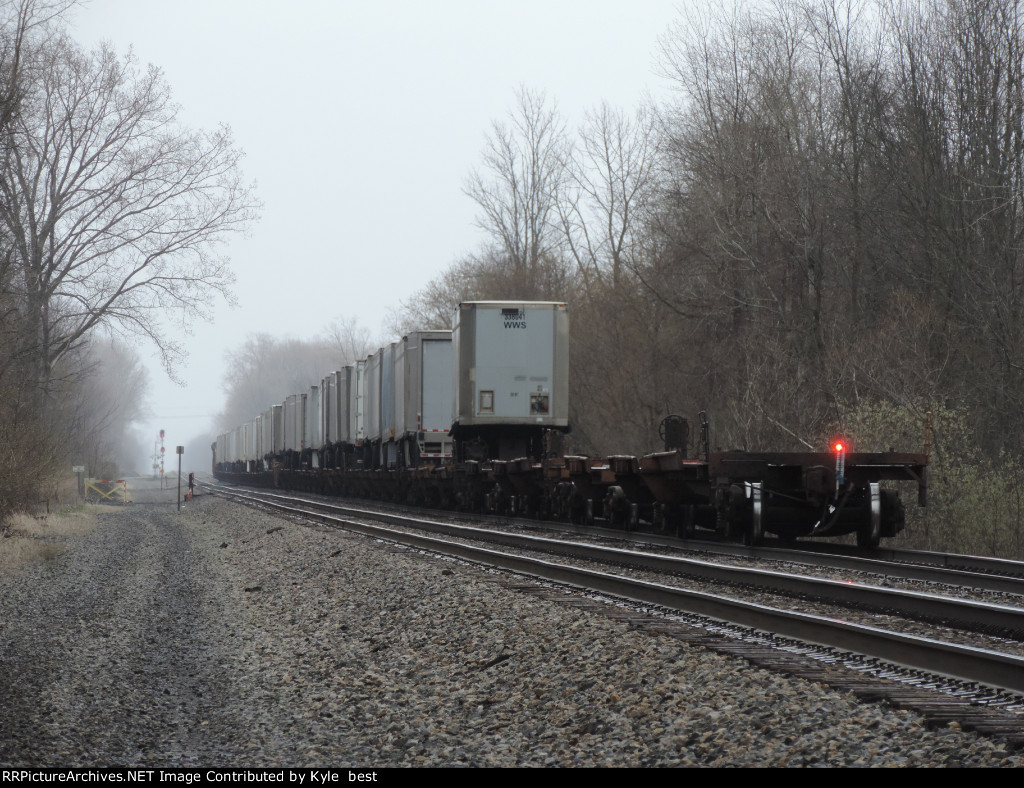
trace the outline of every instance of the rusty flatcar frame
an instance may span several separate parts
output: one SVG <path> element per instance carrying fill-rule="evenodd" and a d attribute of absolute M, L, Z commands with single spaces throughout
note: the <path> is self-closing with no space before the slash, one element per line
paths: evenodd
<path fill-rule="evenodd" d="M 856 533 L 861 546 L 876 546 L 882 537 L 895 536 L 904 526 L 904 511 L 897 491 L 881 487 L 885 482 L 908 482 L 917 484 L 919 506 L 927 502 L 927 455 L 908 453 L 849 453 L 840 465 L 832 452 L 709 452 L 706 460 L 687 459 L 681 451 L 666 451 L 638 457 L 617 455 L 602 459 L 573 456 L 549 458 L 539 462 L 527 460 L 476 462 L 398 469 L 280 469 L 259 473 L 245 473 L 243 468 L 215 467 L 217 477 L 239 483 L 388 500 L 481 512 L 561 519 L 581 524 L 593 523 L 598 517 L 627 530 L 646 522 L 661 530 L 689 536 L 699 527 L 716 530 L 722 537 L 758 544 L 769 531 L 784 539 Z"/>

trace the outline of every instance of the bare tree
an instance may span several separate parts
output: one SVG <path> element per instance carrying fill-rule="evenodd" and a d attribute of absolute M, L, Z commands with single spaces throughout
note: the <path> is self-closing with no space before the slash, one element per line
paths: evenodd
<path fill-rule="evenodd" d="M 477 224 L 492 237 L 512 273 L 527 286 L 533 283 L 545 260 L 555 259 L 561 241 L 556 206 L 563 176 L 566 148 L 564 124 L 544 94 L 524 89 L 519 90 L 517 107 L 509 116 L 509 123 L 494 122 L 485 148 L 483 169 L 474 171 L 467 181 L 464 191 L 482 209 Z"/>
<path fill-rule="evenodd" d="M 1024 9 L 1020 0 L 922 0 L 904 4 L 888 3 L 884 6 L 894 35 L 891 43 L 895 88 L 901 110 L 895 115 L 888 154 L 899 188 L 901 271 L 907 286 L 925 296 L 934 308 L 930 354 L 933 365 L 942 370 L 941 388 L 974 403 L 978 427 L 993 448 L 1022 446 L 1024 425 L 1017 415 L 1024 406 L 1024 213 Z"/>
<path fill-rule="evenodd" d="M 225 369 L 223 384 L 226 396 L 224 409 L 218 417 L 219 424 L 226 429 L 250 420 L 274 404 L 279 404 L 290 394 L 307 391 L 309 387 L 319 384 L 326 374 L 341 367 L 347 360 L 340 357 L 339 349 L 332 340 L 306 341 L 295 339 L 277 339 L 264 333 L 249 336 L 242 348 L 225 354 Z"/>
<path fill-rule="evenodd" d="M 28 79 L 23 77 L 23 54 L 30 38 L 43 41 L 51 22 L 71 5 L 75 0 L 64 0 L 54 3 L 48 3 L 41 0 L 0 0 L 0 148 L 6 149 L 9 138 L 8 132 L 20 108 Z M 22 344 L 21 339 L 25 331 L 21 312 L 22 304 L 16 293 L 18 273 L 14 264 L 16 257 L 8 234 L 0 231 L 0 338 L 6 350 L 0 362 L 0 375 L 21 359 Z"/>
<path fill-rule="evenodd" d="M 209 133 L 181 128 L 167 85 L 157 67 L 139 68 L 133 56 L 119 57 L 106 45 L 85 53 L 63 33 L 26 53 L 33 79 L 26 83 L 20 111 L 4 133 L 0 180 L 0 230 L 10 238 L 24 325 L 30 328 L 25 345 L 37 359 L 40 379 L 45 380 L 53 366 L 102 322 L 116 330 L 148 336 L 159 348 L 169 370 L 180 349 L 156 329 L 158 316 L 172 309 L 188 317 L 202 316 L 217 292 L 226 295 L 233 276 L 216 249 L 227 233 L 244 229 L 258 210 L 251 187 L 243 182 L 238 168 L 242 156 L 225 127 Z"/>
<path fill-rule="evenodd" d="M 482 298 L 479 282 L 484 266 L 476 256 L 470 255 L 456 261 L 408 299 L 401 302 L 398 308 L 391 311 L 385 329 L 395 336 L 402 336 L 413 330 L 437 329 L 450 330 L 455 309 L 460 302 Z"/>
<path fill-rule="evenodd" d="M 380 345 L 372 336 L 369 329 L 359 323 L 357 318 L 340 316 L 329 324 L 326 332 L 328 340 L 335 347 L 335 359 L 336 369 L 365 357 Z"/>
<path fill-rule="evenodd" d="M 390 313 L 386 328 L 392 335 L 401 336 L 416 329 L 450 329 L 457 304 L 471 300 L 495 300 L 536 299 L 567 300 L 574 289 L 574 280 L 569 269 L 560 258 L 543 255 L 534 263 L 532 272 L 527 278 L 497 249 L 492 248 L 460 258 Z"/>
<path fill-rule="evenodd" d="M 47 410 L 51 419 L 59 416 L 61 434 L 65 436 L 62 454 L 77 463 L 84 463 L 90 475 L 109 477 L 122 471 L 130 470 L 143 453 L 132 427 L 146 415 L 145 398 L 148 392 L 148 373 L 134 349 L 112 338 L 98 338 L 94 336 L 77 351 L 67 355 L 56 366 L 63 373 L 60 402 Z"/>
<path fill-rule="evenodd" d="M 44 40 L 54 29 L 53 23 L 75 4 L 78 0 L 0 0 L 0 128 L 6 128 L 17 113 L 25 88 L 23 76 L 23 54 L 31 39 L 37 42 Z"/>
<path fill-rule="evenodd" d="M 844 274 L 849 306 L 845 311 L 851 324 L 860 327 L 863 319 L 871 324 L 872 316 L 864 308 L 878 302 L 869 291 L 873 281 L 879 290 L 887 289 L 884 284 L 868 274 L 880 262 L 880 244 L 872 244 L 872 235 L 891 218 L 891 204 L 887 197 L 892 191 L 892 173 L 881 152 L 892 105 L 891 86 L 887 73 L 884 38 L 875 4 L 868 0 L 808 0 L 803 7 L 815 48 L 820 55 L 830 95 L 823 103 L 828 109 L 827 133 L 822 136 L 828 151 L 819 164 L 826 170 L 837 215 L 843 218 L 846 231 L 834 230 L 843 240 L 830 249 L 837 266 Z M 823 278 L 823 266 L 815 271 L 816 295 L 820 297 Z"/>
<path fill-rule="evenodd" d="M 543 94 L 520 89 L 515 108 L 509 112 L 509 122 L 495 121 L 487 138 L 482 167 L 471 172 L 463 191 L 482 209 L 476 224 L 488 234 L 492 242 L 473 253 L 463 256 L 388 315 L 387 329 L 398 336 L 414 329 L 449 328 L 455 308 L 460 301 L 475 299 L 565 299 L 571 290 L 572 276 L 561 255 L 564 242 L 558 209 L 568 153 L 564 125 L 554 105 Z"/>
<path fill-rule="evenodd" d="M 633 118 L 604 104 L 598 109 L 587 113 L 585 123 L 579 134 L 579 142 L 570 155 L 565 175 L 564 194 L 557 204 L 569 255 L 575 263 L 585 288 L 594 280 L 609 276 L 612 286 L 618 285 L 625 269 L 634 270 L 639 262 L 649 217 L 647 212 L 656 181 L 657 150 L 656 139 L 649 112 L 641 108 Z"/>
<path fill-rule="evenodd" d="M 671 37 L 663 41 L 664 71 L 672 78 L 682 100 L 661 112 L 667 177 L 656 225 L 666 247 L 642 273 L 658 297 L 676 313 L 677 335 L 694 350 L 687 362 L 691 390 L 700 391 L 703 401 L 720 403 L 718 425 L 733 446 L 784 445 L 792 438 L 776 424 L 796 432 L 822 418 L 822 390 L 830 383 L 821 371 L 826 288 L 833 247 L 828 157 L 832 131 L 831 92 L 804 15 L 781 1 L 773 6 L 739 2 L 723 7 L 691 8 Z"/>
<path fill-rule="evenodd" d="M 47 497 L 46 491 L 58 465 L 66 437 L 38 392 L 36 367 L 25 351 L 24 301 L 19 292 L 15 248 L 9 235 L 0 226 L 0 521 L 12 511 L 29 506 Z M 0 151 L 6 151 L 11 128 L 21 112 L 27 79 L 26 52 L 32 42 L 43 41 L 52 30 L 52 23 L 74 0 L 5 0 L 0 3 Z"/>

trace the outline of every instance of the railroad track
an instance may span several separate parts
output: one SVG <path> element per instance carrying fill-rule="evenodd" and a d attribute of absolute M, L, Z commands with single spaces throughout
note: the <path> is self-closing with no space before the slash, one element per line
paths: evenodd
<path fill-rule="evenodd" d="M 377 511 L 338 503 L 336 499 L 316 499 L 264 492 L 252 493 L 263 500 L 281 502 L 301 501 L 303 505 L 341 516 L 368 518 L 402 527 L 410 527 L 455 537 L 668 574 L 688 577 L 739 587 L 748 587 L 799 598 L 817 599 L 878 612 L 896 611 L 901 615 L 923 621 L 956 622 L 964 628 L 1024 641 L 1024 622 L 1021 617 L 1024 600 L 1024 579 L 972 572 L 944 567 L 930 567 L 854 556 L 838 557 L 802 551 L 738 547 L 734 545 L 700 545 L 700 551 L 733 558 L 757 559 L 792 568 L 795 562 L 814 570 L 825 568 L 846 570 L 838 581 L 803 575 L 798 571 L 774 571 L 700 559 L 624 550 L 571 541 L 534 537 L 487 527 L 459 525 L 450 520 L 438 520 L 436 511 L 429 519 L 406 513 Z M 951 598 L 929 593 L 918 593 L 893 587 L 895 583 L 934 584 L 965 590 L 960 596 L 973 595 L 975 599 Z M 641 544 L 659 541 L 664 546 L 693 549 L 694 545 L 678 540 L 652 540 L 646 535 L 632 535 Z M 577 538 L 590 538 L 601 533 L 591 528 L 570 526 L 560 530 Z M 985 593 L 1012 600 L 1012 604 L 984 601 Z M 875 578 L 878 582 L 850 582 L 854 572 L 865 578 Z M 534 521 L 516 522 L 531 531 L 539 530 Z M 605 532 L 619 543 L 623 542 L 622 532 Z M 212 488 L 225 491 L 239 488 L 214 484 Z"/>
<path fill-rule="evenodd" d="M 403 515 L 445 516 L 478 524 L 492 523 L 505 528 L 518 528 L 528 532 L 547 531 L 565 533 L 577 538 L 600 539 L 634 543 L 732 559 L 742 559 L 849 571 L 884 578 L 884 582 L 926 583 L 1021 596 L 1024 603 L 1024 562 L 986 557 L 888 548 L 877 548 L 866 552 L 860 548 L 828 541 L 804 541 L 796 545 L 787 545 L 778 539 L 758 548 L 718 540 L 686 539 L 648 531 L 630 531 L 599 525 L 576 525 L 557 520 L 539 520 L 496 515 L 460 513 L 410 507 L 373 501 L 362 505 Z M 288 493 L 303 496 L 303 500 L 338 506 L 338 498 L 307 493 Z M 209 475 L 210 483 L 219 484 Z"/>
<path fill-rule="evenodd" d="M 1024 562 L 990 557 L 904 549 L 883 546 L 870 551 L 872 558 L 880 561 L 965 572 L 981 576 L 988 575 L 1024 579 Z M 812 552 L 816 555 L 827 556 L 840 560 L 845 556 L 863 556 L 863 551 L 850 545 L 846 545 L 833 542 L 804 542 L 804 546 L 813 545 L 797 552 Z"/>
<path fill-rule="evenodd" d="M 833 611 L 824 615 L 784 609 L 743 598 L 678 587 L 680 575 L 733 589 L 757 589 L 766 593 L 894 614 L 999 634 L 1018 647 L 1024 635 L 1024 608 L 782 573 L 683 558 L 494 531 L 280 495 L 201 482 L 211 492 L 290 515 L 356 531 L 412 549 L 460 559 L 529 577 L 530 581 L 503 581 L 512 588 L 608 609 L 638 627 L 745 657 L 754 663 L 831 684 L 870 699 L 882 699 L 917 710 L 936 724 L 954 723 L 1024 744 L 1024 656 L 842 620 Z M 607 602 L 625 603 L 633 608 L 629 613 Z M 615 571 L 600 570 L 594 566 L 615 567 Z"/>
<path fill-rule="evenodd" d="M 718 542 L 689 540 L 684 543 L 679 540 L 670 540 L 674 544 L 684 544 L 690 549 L 720 556 L 756 558 L 787 563 L 797 563 L 859 572 L 922 582 L 964 587 L 1001 593 L 1024 595 L 1024 562 L 986 557 L 889 548 L 877 548 L 866 552 L 860 548 L 833 543 L 805 542 L 799 547 L 783 546 L 779 543 L 755 548 Z"/>

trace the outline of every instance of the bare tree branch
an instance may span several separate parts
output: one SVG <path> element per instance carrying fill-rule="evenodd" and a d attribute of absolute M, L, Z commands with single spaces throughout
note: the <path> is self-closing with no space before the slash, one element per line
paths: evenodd
<path fill-rule="evenodd" d="M 564 126 L 554 106 L 549 105 L 544 94 L 520 89 L 516 110 L 510 113 L 509 123 L 494 122 L 485 148 L 483 169 L 474 171 L 468 179 L 464 191 L 482 209 L 477 225 L 491 236 L 515 272 L 527 283 L 536 275 L 543 260 L 555 257 L 560 241 L 556 205 L 562 183 L 566 146 Z"/>
<path fill-rule="evenodd" d="M 26 324 L 34 327 L 31 342 L 43 375 L 101 323 L 115 324 L 121 330 L 150 337 L 162 352 L 166 365 L 173 366 L 178 348 L 155 332 L 156 316 L 172 309 L 187 317 L 204 317 L 216 293 L 228 297 L 233 274 L 216 250 L 229 233 L 244 230 L 256 216 L 258 204 L 240 173 L 241 155 L 225 126 L 213 132 L 190 131 L 177 122 L 178 109 L 158 68 L 140 68 L 132 55 L 120 58 L 106 44 L 87 54 L 65 35 L 58 35 L 30 52 L 36 78 L 26 89 L 20 114 L 7 130 L 0 182 L 0 227 L 12 238 Z"/>

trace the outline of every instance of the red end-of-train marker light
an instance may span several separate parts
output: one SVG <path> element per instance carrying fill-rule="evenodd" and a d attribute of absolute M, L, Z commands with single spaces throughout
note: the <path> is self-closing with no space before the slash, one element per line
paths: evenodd
<path fill-rule="evenodd" d="M 846 447 L 843 441 L 834 441 L 833 446 L 836 455 L 835 480 L 835 485 L 836 495 L 838 496 L 840 490 L 845 482 L 845 461 Z"/>

